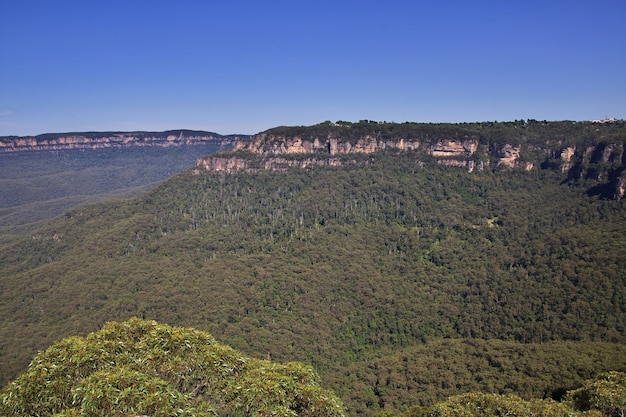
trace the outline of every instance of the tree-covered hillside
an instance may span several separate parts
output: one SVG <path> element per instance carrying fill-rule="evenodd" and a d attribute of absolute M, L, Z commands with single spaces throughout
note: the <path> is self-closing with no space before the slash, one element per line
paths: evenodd
<path fill-rule="evenodd" d="M 345 402 L 350 414 L 406 410 L 412 405 L 428 405 L 469 389 L 513 393 L 529 399 L 538 393 L 549 396 L 558 389 L 575 387 L 600 371 L 625 369 L 626 283 L 626 211 L 622 203 L 586 194 L 585 188 L 563 184 L 563 174 L 549 170 L 474 172 L 416 161 L 413 153 L 368 155 L 366 164 L 273 172 L 224 174 L 190 171 L 175 176 L 153 191 L 133 200 L 79 207 L 23 236 L 6 236 L 1 240 L 0 287 L 0 373 L 5 383 L 23 370 L 31 356 L 62 337 L 94 331 L 107 320 L 123 320 L 133 316 L 201 329 L 251 356 L 285 361 L 296 360 L 312 364 Z M 512 369 L 501 356 L 518 349 L 529 369 Z M 566 369 L 550 378 L 536 374 L 541 362 L 562 364 Z M 445 355 L 424 368 L 432 348 Z M 472 349 L 451 339 L 475 340 Z M 483 349 L 497 360 L 478 354 Z"/>

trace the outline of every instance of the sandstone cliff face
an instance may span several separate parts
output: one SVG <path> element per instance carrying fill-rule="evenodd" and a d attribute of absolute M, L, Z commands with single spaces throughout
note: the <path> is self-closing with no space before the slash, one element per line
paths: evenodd
<path fill-rule="evenodd" d="M 378 140 L 374 137 L 370 135 L 366 135 L 353 142 L 334 137 L 308 139 L 304 139 L 300 136 L 287 137 L 280 135 L 274 135 L 262 133 L 254 136 L 247 140 L 240 140 L 235 144 L 234 151 L 242 150 L 251 152 L 255 154 L 264 156 L 269 155 L 327 153 L 331 155 L 357 153 L 372 153 L 380 150 L 391 149 L 396 149 L 402 151 L 419 149 L 420 143 L 417 141 L 406 140 L 401 138 L 392 140 Z"/>
<path fill-rule="evenodd" d="M 573 158 L 574 156 L 576 151 L 576 147 L 567 147 L 560 152 L 560 158 L 562 161 L 561 168 L 561 172 L 564 172 L 563 173 L 568 171 L 572 168 L 573 164 Z"/>
<path fill-rule="evenodd" d="M 546 141 L 545 145 L 481 143 L 478 139 L 468 138 L 430 139 L 427 143 L 415 139 L 397 138 L 378 138 L 367 133 L 361 137 L 346 139 L 331 135 L 317 137 L 289 136 L 263 133 L 238 140 L 234 146 L 235 153 L 217 155 L 199 159 L 197 165 L 199 169 L 218 172 L 253 171 L 266 170 L 283 171 L 293 167 L 306 168 L 314 166 L 336 166 L 356 162 L 345 159 L 346 154 L 369 154 L 380 151 L 408 152 L 413 150 L 417 156 L 434 158 L 438 164 L 463 168 L 470 172 L 499 168 L 504 169 L 519 169 L 528 171 L 536 169 L 553 169 L 566 175 L 570 181 L 585 178 L 600 181 L 610 181 L 615 198 L 622 199 L 626 191 L 626 172 L 622 167 L 626 167 L 626 157 L 623 143 L 602 142 L 592 146 L 562 146 L 560 142 Z M 302 155 L 311 155 L 305 159 Z"/>
<path fill-rule="evenodd" d="M 621 143 L 609 142 L 603 142 L 580 149 L 570 147 L 562 150 L 556 159 L 560 162 L 561 172 L 567 173 L 568 181 L 572 182 L 589 181 L 596 181 L 605 186 L 596 186 L 597 192 L 601 197 L 622 200 L 626 192 L 626 141 Z"/>
<path fill-rule="evenodd" d="M 478 150 L 478 141 L 466 140 L 462 141 L 458 140 L 451 140 L 445 139 L 439 141 L 430 147 L 430 154 L 437 157 L 464 156 L 471 156 Z"/>
<path fill-rule="evenodd" d="M 300 136 L 287 137 L 282 135 L 272 135 L 263 133 L 244 140 L 238 140 L 234 147 L 234 151 L 247 151 L 266 160 L 257 167 L 249 162 L 245 163 L 239 158 L 231 156 L 237 162 L 227 163 L 224 156 L 216 156 L 200 159 L 197 165 L 207 170 L 222 172 L 241 170 L 249 171 L 259 169 L 282 170 L 295 166 L 303 168 L 323 165 L 338 166 L 346 162 L 339 159 L 328 158 L 323 155 L 335 156 L 350 154 L 369 154 L 379 151 L 389 150 L 401 152 L 410 151 L 419 151 L 437 158 L 442 165 L 463 167 L 471 172 L 475 170 L 483 171 L 490 162 L 471 157 L 480 154 L 488 157 L 489 152 L 485 147 L 481 150 L 477 140 L 442 139 L 422 149 L 420 141 L 402 138 L 392 139 L 378 139 L 371 135 L 365 135 L 355 140 L 347 140 L 335 137 L 304 139 Z M 513 168 L 520 152 L 519 148 L 515 148 L 508 145 L 498 152 L 499 164 Z M 303 154 L 315 154 L 317 158 L 297 159 L 275 158 L 280 155 L 285 156 Z"/>
<path fill-rule="evenodd" d="M 196 166 L 204 169 L 209 171 L 230 173 L 236 171 L 242 171 L 247 169 L 249 164 L 249 160 L 241 158 L 233 157 L 210 157 L 198 159 Z"/>
<path fill-rule="evenodd" d="M 614 188 L 615 192 L 614 198 L 619 201 L 620 201 L 625 198 L 626 192 L 626 172 L 624 172 L 616 179 Z"/>
<path fill-rule="evenodd" d="M 521 146 L 505 145 L 494 152 L 490 152 L 486 147 L 482 147 L 477 140 L 442 139 L 422 149 L 420 141 L 402 138 L 392 139 L 378 139 L 371 135 L 367 135 L 351 141 L 335 137 L 317 138 L 306 140 L 299 136 L 289 137 L 276 135 L 260 134 L 252 137 L 248 140 L 239 140 L 235 145 L 234 150 L 247 151 L 260 156 L 305 154 L 316 153 L 326 153 L 332 156 L 344 154 L 368 154 L 383 150 L 410 151 L 420 150 L 437 158 L 442 158 L 440 163 L 447 165 L 464 166 L 470 170 L 484 168 L 484 162 L 479 164 L 473 159 L 468 161 L 467 158 L 480 154 L 499 158 L 496 165 L 503 165 L 512 168 L 517 167 L 517 161 L 520 156 Z M 523 169 L 531 169 L 526 164 Z"/>
<path fill-rule="evenodd" d="M 237 171 L 252 172 L 256 172 L 264 170 L 275 171 L 285 171 L 290 168 L 295 167 L 303 169 L 315 166 L 339 166 L 356 163 L 356 161 L 344 160 L 337 158 L 319 158 L 289 159 L 284 157 L 276 156 L 259 159 L 260 160 L 230 156 L 211 156 L 198 159 L 194 173 L 199 175 L 200 171 L 199 168 L 206 171 L 226 173 L 232 173 Z"/>
<path fill-rule="evenodd" d="M 226 149 L 232 148 L 237 140 L 242 139 L 242 136 L 224 136 L 209 132 L 187 131 L 170 131 L 166 132 L 132 132 L 126 133 L 122 132 L 96 133 L 54 134 L 41 135 L 34 137 L 0 137 L 0 153 L 27 151 L 47 151 L 60 150 L 116 148 L 136 146 L 142 147 L 149 146 L 157 146 L 164 147 L 199 144 L 211 142 L 216 142 Z"/>
<path fill-rule="evenodd" d="M 518 160 L 520 157 L 521 150 L 521 146 L 514 146 L 507 144 L 496 150 L 496 154 L 499 159 L 498 166 L 503 166 L 509 168 L 516 168 L 518 165 Z"/>
<path fill-rule="evenodd" d="M 475 161 L 476 160 L 452 159 L 439 159 L 437 164 L 448 166 L 461 167 L 467 169 L 468 172 L 481 171 L 485 170 L 486 166 L 485 162 L 481 160 Z"/>

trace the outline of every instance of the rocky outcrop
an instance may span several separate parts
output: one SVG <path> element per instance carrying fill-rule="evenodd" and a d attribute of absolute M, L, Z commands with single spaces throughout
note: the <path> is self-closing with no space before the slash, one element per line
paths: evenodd
<path fill-rule="evenodd" d="M 332 156 L 347 154 L 370 154 L 378 151 L 391 150 L 403 152 L 420 150 L 425 153 L 440 159 L 440 164 L 452 166 L 466 167 L 469 171 L 484 169 L 484 162 L 469 158 L 479 153 L 488 156 L 489 152 L 486 148 L 479 152 L 480 146 L 478 140 L 464 139 L 441 139 L 422 149 L 420 141 L 414 139 L 396 138 L 378 139 L 372 135 L 367 135 L 351 140 L 333 137 L 305 139 L 301 136 L 293 136 L 275 135 L 263 133 L 252 137 L 247 140 L 240 140 L 235 145 L 234 150 L 245 151 L 257 155 L 265 157 L 273 155 L 320 154 L 328 154 Z M 517 166 L 516 162 L 520 155 L 520 147 L 505 145 L 490 156 L 496 156 L 500 159 L 497 164 L 512 168 Z M 524 169 L 530 169 L 525 164 Z M 300 164 L 294 162 L 292 166 Z"/>
<path fill-rule="evenodd" d="M 457 157 L 462 156 L 466 157 L 474 154 L 478 148 L 478 141 L 465 140 L 461 141 L 457 140 L 444 139 L 437 142 L 429 148 L 431 155 L 438 157 L 448 157 L 453 156 Z"/>
<path fill-rule="evenodd" d="M 626 141 L 621 143 L 609 142 L 601 142 L 594 145 L 585 147 L 583 151 L 575 147 L 571 147 L 565 148 L 556 152 L 556 156 L 552 158 L 553 164 L 559 167 L 562 172 L 567 172 L 570 180 L 592 179 L 593 180 L 605 180 L 611 177 L 614 179 L 616 174 L 621 172 L 626 165 L 624 149 L 626 145 Z"/>
<path fill-rule="evenodd" d="M 482 171 L 488 163 L 472 157 L 479 151 L 479 142 L 474 140 L 441 139 L 421 150 L 421 142 L 415 139 L 397 138 L 377 138 L 373 135 L 367 135 L 351 140 L 331 136 L 324 138 L 313 138 L 305 139 L 301 136 L 288 136 L 263 133 L 236 142 L 234 151 L 247 152 L 263 159 L 261 163 L 244 162 L 240 157 L 230 156 L 231 162 L 226 162 L 227 156 L 213 156 L 200 159 L 196 165 L 207 170 L 219 172 L 230 172 L 238 170 L 248 171 L 261 169 L 284 170 L 293 167 L 306 167 L 323 165 L 338 166 L 346 163 L 343 159 L 323 157 L 327 155 L 331 157 L 349 154 L 369 154 L 379 151 L 390 150 L 400 152 L 419 151 L 437 158 L 442 165 L 463 167 L 471 172 L 475 170 Z M 513 167 L 515 158 L 519 156 L 519 148 L 516 153 L 503 151 L 502 159 L 506 161 L 505 165 Z M 304 154 L 314 154 L 320 157 L 304 159 L 290 159 L 286 157 Z M 485 149 L 484 154 L 489 154 Z"/>
<path fill-rule="evenodd" d="M 521 146 L 514 146 L 507 144 L 497 150 L 496 154 L 499 159 L 498 166 L 504 166 L 508 168 L 515 168 L 518 164 L 518 159 L 520 158 Z"/>
<path fill-rule="evenodd" d="M 576 147 L 568 147 L 564 149 L 563 149 L 560 154 L 560 158 L 562 162 L 561 167 L 561 172 L 564 172 L 563 173 L 568 171 L 572 168 L 573 164 L 573 158 L 574 156 L 576 151 Z"/>
<path fill-rule="evenodd" d="M 230 173 L 236 171 L 244 171 L 248 169 L 250 164 L 248 159 L 233 157 L 208 157 L 204 158 L 198 159 L 196 166 L 204 169 L 208 171 Z"/>
<path fill-rule="evenodd" d="M 374 134 L 341 137 L 335 133 L 322 136 L 263 133 L 238 140 L 234 146 L 235 153 L 227 153 L 198 159 L 197 167 L 209 171 L 222 172 L 271 170 L 283 171 L 293 167 L 306 168 L 314 166 L 337 166 L 355 162 L 345 160 L 345 155 L 368 154 L 380 151 L 416 152 L 416 161 L 425 161 L 428 157 L 433 158 L 438 164 L 463 168 L 470 172 L 480 172 L 491 168 L 531 170 L 538 169 L 551 169 L 566 174 L 569 180 L 576 180 L 584 177 L 605 182 L 610 181 L 615 198 L 622 199 L 626 190 L 626 174 L 622 175 L 623 169 L 617 169 L 626 165 L 623 143 L 601 142 L 591 146 L 562 145 L 562 141 L 550 141 L 528 144 L 493 143 L 466 135 L 466 137 L 437 139 L 430 137 L 421 140 L 402 137 L 379 137 Z"/>
<path fill-rule="evenodd" d="M 231 173 L 237 171 L 252 172 L 256 172 L 264 170 L 275 171 L 285 171 L 291 168 L 295 167 L 303 169 L 316 166 L 331 166 L 335 167 L 344 165 L 358 163 L 354 160 L 346 160 L 338 158 L 300 158 L 292 159 L 285 157 L 275 156 L 264 158 L 245 158 L 234 156 L 229 157 L 222 155 L 218 156 L 209 156 L 198 159 L 194 173 L 199 175 L 200 169 L 214 172 Z"/>
<path fill-rule="evenodd" d="M 357 153 L 368 154 L 381 150 L 392 149 L 401 151 L 416 150 L 420 145 L 419 141 L 400 138 L 396 139 L 380 140 L 371 135 L 366 135 L 355 140 L 351 141 L 331 136 L 324 138 L 305 139 L 300 136 L 286 137 L 288 136 L 262 133 L 251 137 L 250 139 L 237 141 L 234 148 L 235 151 L 240 150 L 263 156 L 270 155 L 326 153 L 332 155 Z"/>
<path fill-rule="evenodd" d="M 234 147 L 234 151 L 244 150 L 259 155 L 274 155 L 278 154 L 311 153 L 328 149 L 328 145 L 323 143 L 318 140 L 311 141 L 307 141 L 298 136 L 293 137 L 288 139 L 284 137 L 279 137 L 266 134 L 258 134 L 247 140 L 241 140 L 237 141 Z"/>
<path fill-rule="evenodd" d="M 305 168 L 316 166 L 340 166 L 347 164 L 353 163 L 356 161 L 346 161 L 336 158 L 318 159 L 314 158 L 298 159 L 288 159 L 277 157 L 264 160 L 263 167 L 264 170 L 280 171 L 284 171 L 292 167 Z"/>
<path fill-rule="evenodd" d="M 440 159 L 436 161 L 441 165 L 452 166 L 465 168 L 469 171 L 467 172 L 482 171 L 485 169 L 485 165 L 484 161 L 480 160 L 475 160 L 469 159 L 471 160 L 457 159 Z"/>
<path fill-rule="evenodd" d="M 51 151 L 60 150 L 116 148 L 140 146 L 156 146 L 165 147 L 213 143 L 217 143 L 224 149 L 231 149 L 237 141 L 246 137 L 244 136 L 225 136 L 210 132 L 181 130 L 179 131 L 151 132 L 97 132 L 54 134 L 47 134 L 31 137 L 0 137 L 0 153 L 27 151 Z"/>
<path fill-rule="evenodd" d="M 615 191 L 614 198 L 619 201 L 620 201 L 625 198 L 626 192 L 626 172 L 624 172 L 616 178 L 614 189 Z"/>

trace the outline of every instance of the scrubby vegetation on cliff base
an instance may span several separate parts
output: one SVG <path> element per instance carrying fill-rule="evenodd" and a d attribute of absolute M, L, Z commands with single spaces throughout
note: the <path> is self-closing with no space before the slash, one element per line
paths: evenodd
<path fill-rule="evenodd" d="M 7 417 L 16 416 L 115 416 L 148 415 L 152 417 L 167 416 L 210 416 L 225 415 L 248 416 L 344 416 L 342 403 L 332 392 L 323 390 L 313 369 L 300 363 L 281 364 L 246 357 L 232 348 L 216 342 L 210 334 L 196 330 L 168 326 L 138 319 L 132 319 L 124 323 L 109 322 L 99 331 L 84 337 L 71 337 L 58 342 L 34 358 L 28 370 L 1 391 L 0 415 Z"/>
<path fill-rule="evenodd" d="M 575 390 L 568 392 L 563 402 L 557 402 L 550 399 L 525 401 L 514 395 L 503 395 L 484 393 L 469 393 L 452 397 L 432 408 L 429 413 L 429 417 L 499 417 L 510 416 L 559 417 L 563 416 L 574 417 L 623 417 L 626 413 L 626 374 L 619 372 L 607 372 L 594 379 L 585 381 L 583 386 Z"/>

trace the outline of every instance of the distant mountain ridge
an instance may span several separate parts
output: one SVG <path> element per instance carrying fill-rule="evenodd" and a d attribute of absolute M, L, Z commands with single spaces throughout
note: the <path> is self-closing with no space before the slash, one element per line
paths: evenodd
<path fill-rule="evenodd" d="M 157 146 L 164 147 L 199 144 L 205 144 L 209 142 L 218 143 L 225 148 L 230 148 L 237 140 L 241 140 L 247 137 L 246 135 L 222 135 L 211 132 L 180 129 L 158 132 L 139 131 L 133 132 L 90 132 L 54 133 L 23 137 L 13 136 L 0 137 L 0 153 L 27 151 L 46 151 L 61 150 L 114 148 L 148 146 Z"/>

